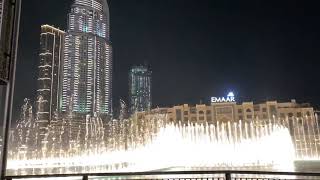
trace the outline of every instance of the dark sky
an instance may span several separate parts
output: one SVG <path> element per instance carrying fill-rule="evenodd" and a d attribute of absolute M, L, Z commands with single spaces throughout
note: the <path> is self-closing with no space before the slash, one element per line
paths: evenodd
<path fill-rule="evenodd" d="M 147 62 L 152 66 L 153 74 L 153 106 L 167 106 L 186 103 L 194 104 L 202 101 L 208 104 L 211 96 L 224 96 L 230 90 L 235 91 L 238 101 L 249 100 L 257 101 L 272 100 L 287 101 L 294 98 L 299 102 L 310 102 L 314 105 L 320 105 L 320 86 L 319 79 L 320 57 L 320 20 L 319 1 L 295 0 L 252 0 L 248 1 L 222 0 L 110 0 L 111 35 L 114 51 L 114 82 L 113 89 L 115 105 L 121 97 L 127 101 L 128 95 L 128 71 L 131 65 L 140 64 Z M 66 29 L 67 15 L 72 0 L 24 0 L 22 10 L 21 33 L 17 73 L 15 104 L 17 110 L 22 103 L 24 97 L 35 99 L 39 44 L 40 24 L 47 24 Z"/>

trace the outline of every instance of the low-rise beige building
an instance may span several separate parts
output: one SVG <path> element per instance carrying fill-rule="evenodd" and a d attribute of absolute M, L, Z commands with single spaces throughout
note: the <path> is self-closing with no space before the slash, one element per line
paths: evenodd
<path fill-rule="evenodd" d="M 311 105 L 307 103 L 300 104 L 293 100 L 290 102 L 285 102 L 269 101 L 261 103 L 245 102 L 239 104 L 231 100 L 222 100 L 222 102 L 214 102 L 210 105 L 200 104 L 193 106 L 187 104 L 165 108 L 158 108 L 148 112 L 142 112 L 136 113 L 136 119 L 145 122 L 151 121 L 160 115 L 164 115 L 167 117 L 164 121 L 178 124 L 198 124 L 200 123 L 217 125 L 217 122 L 223 123 L 240 121 L 249 123 L 253 121 L 256 126 L 261 122 L 262 126 L 265 122 L 275 121 L 276 123 L 280 123 L 284 126 L 287 127 L 292 138 L 297 158 L 303 159 L 306 157 L 317 157 L 320 153 L 320 131 L 318 119 L 314 113 L 317 113 Z"/>
<path fill-rule="evenodd" d="M 201 104 L 193 106 L 187 104 L 171 107 L 173 108 L 167 108 L 168 117 L 171 122 L 180 122 L 178 121 L 187 122 L 206 122 L 211 123 L 219 121 L 220 122 L 237 121 L 241 120 L 246 121 L 250 121 L 258 119 L 261 120 L 271 120 L 275 118 L 280 118 L 305 117 L 314 118 L 314 109 L 308 104 L 298 104 L 294 99 L 290 102 L 280 103 L 276 101 L 266 101 L 268 102 L 254 104 L 253 102 L 244 102 L 240 104 L 233 102 L 213 103 L 210 105 Z"/>

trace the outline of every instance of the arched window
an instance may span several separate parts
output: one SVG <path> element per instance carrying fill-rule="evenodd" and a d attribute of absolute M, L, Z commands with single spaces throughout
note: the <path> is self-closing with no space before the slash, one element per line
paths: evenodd
<path fill-rule="evenodd" d="M 306 114 L 308 117 L 312 115 L 311 114 L 308 110 L 306 113 Z"/>
<path fill-rule="evenodd" d="M 204 111 L 199 111 L 199 114 L 202 115 L 204 114 Z"/>
<path fill-rule="evenodd" d="M 192 107 L 190 109 L 190 113 L 192 114 L 196 114 L 196 108 Z"/>
<path fill-rule="evenodd" d="M 251 109 L 247 109 L 246 111 L 247 113 L 251 113 L 253 111 Z"/>

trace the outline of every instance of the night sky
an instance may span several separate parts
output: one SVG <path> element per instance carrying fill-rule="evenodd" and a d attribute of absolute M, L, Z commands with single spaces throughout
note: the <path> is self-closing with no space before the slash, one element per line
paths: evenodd
<path fill-rule="evenodd" d="M 210 0 L 110 0 L 111 38 L 114 50 L 114 69 L 113 100 L 116 108 L 120 97 L 128 102 L 128 73 L 130 66 L 147 63 L 151 65 L 153 73 L 153 105 L 162 107 L 187 103 L 194 104 L 201 102 L 209 104 L 210 96 L 225 96 L 228 91 L 234 91 L 239 102 L 247 100 L 258 102 L 270 100 L 288 101 L 295 98 L 298 102 L 309 102 L 315 106 L 320 105 L 320 85 L 319 81 L 320 55 L 320 20 L 319 1 L 283 0 L 254 0 L 248 1 Z M 41 24 L 48 24 L 66 30 L 67 14 L 70 8 L 71 0 L 24 0 L 22 10 L 20 43 L 17 70 L 15 105 L 15 116 L 23 101 L 26 96 L 34 101 L 36 92 L 39 56 L 39 40 Z"/>

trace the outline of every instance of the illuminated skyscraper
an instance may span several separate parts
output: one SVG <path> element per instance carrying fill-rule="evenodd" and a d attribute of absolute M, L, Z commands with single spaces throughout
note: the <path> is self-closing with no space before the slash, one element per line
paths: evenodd
<path fill-rule="evenodd" d="M 61 104 L 62 82 L 63 55 L 63 51 L 65 32 L 63 31 L 48 25 L 41 25 L 40 46 L 40 60 L 39 67 L 38 86 L 37 95 L 38 93 L 37 106 L 37 120 L 41 129 L 43 129 L 43 133 L 45 133 L 49 123 L 52 119 L 55 112 L 59 112 L 59 104 Z"/>
<path fill-rule="evenodd" d="M 82 114 L 91 114 L 96 113 L 104 115 L 111 115 L 112 111 L 112 48 L 109 36 L 110 32 L 109 23 L 109 9 L 106 0 L 75 0 L 71 7 L 71 11 L 68 16 L 68 29 L 65 41 L 64 63 L 63 74 L 63 88 L 62 103 L 61 107 L 64 112 L 71 110 L 71 111 Z"/>
<path fill-rule="evenodd" d="M 129 73 L 129 91 L 130 105 L 130 109 L 131 113 L 139 112 L 144 111 L 149 111 L 151 108 L 152 103 L 151 100 L 151 77 L 152 73 L 150 69 L 148 67 L 144 66 L 136 66 L 132 67 Z"/>

